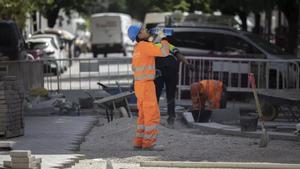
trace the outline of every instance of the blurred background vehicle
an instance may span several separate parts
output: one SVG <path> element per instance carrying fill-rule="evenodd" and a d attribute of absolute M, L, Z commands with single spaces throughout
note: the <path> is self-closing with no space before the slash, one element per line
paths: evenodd
<path fill-rule="evenodd" d="M 94 58 L 96 58 L 98 54 L 102 53 L 106 58 L 108 53 L 123 53 L 124 56 L 127 56 L 127 51 L 132 50 L 133 42 L 128 38 L 127 31 L 128 27 L 131 25 L 132 21 L 131 17 L 129 15 L 120 13 L 98 13 L 91 16 L 91 38 L 92 50 Z"/>
<path fill-rule="evenodd" d="M 58 59 L 62 59 L 58 62 L 60 66 L 61 67 L 60 72 L 64 72 L 65 69 L 66 71 L 69 65 L 68 58 L 68 54 L 66 50 L 63 42 L 58 35 L 52 34 L 35 34 L 29 39 L 50 39 L 50 45 L 46 46 L 48 47 L 53 46 L 52 52 L 54 49 L 54 53 L 50 56 L 53 58 Z M 49 55 L 49 50 L 47 49 L 46 53 Z"/>
<path fill-rule="evenodd" d="M 43 33 L 48 34 L 53 34 L 58 36 L 59 38 L 59 39 L 63 45 L 65 51 L 67 52 L 68 58 L 73 58 L 75 56 L 74 51 L 74 43 L 76 36 L 71 33 L 65 30 L 59 29 L 53 29 L 49 28 L 43 31 L 45 32 Z"/>
<path fill-rule="evenodd" d="M 45 60 L 44 67 L 45 65 L 45 73 L 53 72 L 55 75 L 58 71 L 58 73 L 63 73 L 65 68 L 65 65 L 61 63 L 63 62 L 56 60 L 61 58 L 60 50 L 58 46 L 55 42 L 53 38 L 45 37 L 41 37 L 37 38 L 31 38 L 27 40 L 27 44 L 33 46 L 34 46 L 35 49 L 39 49 L 45 51 L 43 52 L 47 54 L 42 57 L 41 56 L 41 60 Z"/>
<path fill-rule="evenodd" d="M 3 60 L 21 60 L 26 59 L 25 41 L 16 23 L 12 21 L 7 21 L 1 20 L 0 23 L 0 59 Z"/>
<path fill-rule="evenodd" d="M 231 28 L 226 27 L 214 26 L 173 26 L 173 35 L 169 39 L 172 44 L 179 48 L 182 53 L 186 56 L 201 56 L 212 57 L 235 58 L 279 59 L 288 59 L 293 57 L 287 54 L 284 50 L 278 47 L 251 33 L 235 30 Z M 281 63 L 271 63 L 270 66 L 270 74 L 269 78 L 270 84 L 270 88 L 277 88 L 275 81 L 278 73 L 280 82 L 282 82 L 283 72 L 288 72 L 288 65 Z M 243 87 L 247 86 L 247 75 L 242 77 L 243 81 Z M 228 65 L 228 68 L 223 69 L 230 70 L 231 65 Z M 290 79 L 291 81 L 294 79 Z"/>
<path fill-rule="evenodd" d="M 30 41 L 26 40 L 26 48 L 28 55 L 29 53 L 29 58 L 27 59 L 32 60 L 40 60 L 47 56 L 46 52 L 42 49 L 44 49 L 46 45 L 44 42 L 40 42 Z"/>
<path fill-rule="evenodd" d="M 144 26 L 148 29 L 150 29 L 156 27 L 158 25 L 163 25 L 165 24 L 165 20 L 166 16 L 169 16 L 173 13 L 169 12 L 149 12 L 151 13 L 146 13 L 144 21 Z"/>

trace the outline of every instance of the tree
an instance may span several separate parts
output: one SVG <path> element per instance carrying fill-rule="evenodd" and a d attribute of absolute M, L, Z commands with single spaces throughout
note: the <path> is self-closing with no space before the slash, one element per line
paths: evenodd
<path fill-rule="evenodd" d="M 26 19 L 27 13 L 33 9 L 33 4 L 32 6 L 31 1 L 25 0 L 1 0 L 0 3 L 0 19 L 7 20 L 13 20 L 22 28 L 26 27 L 25 26 Z"/>
<path fill-rule="evenodd" d="M 206 13 L 210 13 L 212 10 L 211 11 L 211 6 L 212 0 L 186 0 L 189 5 L 190 5 L 189 10 L 189 12 L 193 12 L 197 10 L 199 10 Z"/>
<path fill-rule="evenodd" d="M 80 13 L 88 13 L 88 7 L 92 5 L 93 0 L 48 0 L 44 1 L 36 0 L 32 0 L 34 5 L 36 6 L 36 9 L 40 11 L 44 17 L 48 19 L 48 26 L 50 27 L 54 27 L 60 11 L 61 10 L 63 9 L 67 15 L 71 15 L 70 14 L 72 10 L 76 11 Z"/>
<path fill-rule="evenodd" d="M 126 0 L 115 0 L 111 2 L 108 7 L 107 11 L 112 12 L 122 12 L 122 13 L 126 12 L 127 7 L 126 2 Z"/>
<path fill-rule="evenodd" d="M 127 7 L 127 11 L 132 17 L 142 21 L 143 19 L 144 21 L 144 17 L 147 12 L 150 12 L 153 6 L 154 1 L 144 0 L 127 0 L 126 3 Z"/>
<path fill-rule="evenodd" d="M 281 10 L 284 14 L 288 22 L 288 41 L 289 45 L 287 45 L 288 47 L 288 52 L 291 53 L 295 54 L 295 49 L 297 49 L 298 30 L 299 11 L 299 7 L 300 3 L 299 0 L 290 0 L 286 1 L 280 0 L 276 0 L 275 2 L 279 10 Z"/>
<path fill-rule="evenodd" d="M 247 31 L 247 17 L 249 14 L 254 8 L 255 3 L 253 3 L 253 0 L 216 0 L 212 0 L 212 7 L 221 11 L 222 13 L 230 15 L 235 15 L 237 14 L 240 18 L 242 22 L 242 30 Z"/>

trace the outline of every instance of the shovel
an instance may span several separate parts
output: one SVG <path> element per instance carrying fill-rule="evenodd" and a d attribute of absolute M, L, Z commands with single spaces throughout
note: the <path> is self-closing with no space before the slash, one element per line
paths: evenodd
<path fill-rule="evenodd" d="M 258 97 L 256 89 L 256 85 L 255 80 L 253 73 L 249 73 L 248 76 L 248 83 L 249 81 L 254 95 L 256 106 L 257 111 L 259 115 L 259 117 L 262 123 L 262 135 L 260 140 L 259 147 L 267 147 L 267 145 L 269 141 L 269 137 L 265 128 L 264 120 L 262 112 L 260 103 Z"/>

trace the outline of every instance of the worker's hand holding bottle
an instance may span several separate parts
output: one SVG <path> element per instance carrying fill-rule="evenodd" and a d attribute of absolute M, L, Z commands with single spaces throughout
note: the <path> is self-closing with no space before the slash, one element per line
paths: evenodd
<path fill-rule="evenodd" d="M 156 27 L 151 29 L 150 28 L 149 33 L 153 38 L 152 42 L 157 43 L 159 42 L 164 38 L 168 36 L 172 36 L 173 32 L 173 29 L 171 28 Z"/>

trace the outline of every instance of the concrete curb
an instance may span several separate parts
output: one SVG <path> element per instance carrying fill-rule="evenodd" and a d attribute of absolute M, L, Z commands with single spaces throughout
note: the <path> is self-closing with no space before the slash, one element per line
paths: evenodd
<path fill-rule="evenodd" d="M 80 151 L 80 145 L 85 141 L 85 137 L 89 134 L 94 127 L 95 125 L 99 123 L 99 120 L 97 116 L 88 126 L 87 125 L 83 133 L 77 135 L 75 140 L 73 140 L 71 144 L 73 145 L 69 150 L 73 151 L 77 152 L 75 151 Z"/>
<path fill-rule="evenodd" d="M 49 138 L 53 140 L 59 140 L 55 143 L 47 143 L 50 141 L 46 139 L 42 139 L 45 143 L 40 147 L 33 150 L 36 156 L 43 159 L 42 165 L 44 169 L 57 168 L 62 169 L 70 167 L 74 165 L 80 161 L 86 158 L 84 154 L 77 154 L 80 149 L 81 144 L 85 141 L 85 138 L 90 132 L 99 122 L 98 116 L 88 116 L 81 119 L 80 118 L 76 118 L 61 116 L 55 117 L 50 115 L 48 120 L 47 117 L 27 117 L 33 122 L 30 124 L 37 123 L 31 126 L 28 125 L 30 129 L 35 126 L 44 125 L 43 120 L 48 121 L 41 129 L 48 129 L 42 132 L 38 128 L 37 130 L 39 131 L 27 130 L 32 132 L 31 135 L 35 137 L 38 134 L 46 134 L 49 130 Z M 9 158 L 8 151 L 7 151 L 2 155 L 0 150 L 0 169 L 2 166 L 2 161 Z M 26 141 L 30 140 L 29 136 L 25 141 L 24 145 L 14 146 L 17 149 L 31 149 L 29 145 L 26 145 Z M 60 143 L 64 144 L 63 146 L 59 146 L 60 149 L 50 150 L 48 151 L 43 148 L 46 146 L 52 146 L 56 147 Z M 60 132 L 59 135 L 54 134 L 56 130 L 66 128 L 65 132 Z M 72 125 L 75 125 L 79 122 L 83 122 L 77 127 L 72 128 Z M 56 124 L 62 127 L 56 127 L 50 128 Z M 60 139 L 66 134 L 66 139 Z"/>
<path fill-rule="evenodd" d="M 184 112 L 183 114 L 183 118 L 186 123 L 188 127 L 201 129 L 199 130 L 204 133 L 217 134 L 229 135 L 252 138 L 260 138 L 261 136 L 261 131 L 251 132 L 241 132 L 239 127 L 221 124 L 212 122 L 206 123 L 195 123 L 192 114 L 189 112 Z M 270 139 L 283 140 L 296 141 L 300 141 L 300 137 L 293 134 L 288 133 L 276 132 L 268 132 Z"/>
<path fill-rule="evenodd" d="M 80 151 L 80 145 L 85 141 L 85 137 L 89 134 L 94 127 L 95 125 L 99 123 L 99 119 L 96 117 L 85 129 L 83 133 L 77 135 L 76 139 L 72 141 L 71 145 L 72 144 L 73 146 L 68 150 L 72 151 L 76 151 L 74 152 Z M 69 168 L 73 166 L 81 160 L 85 159 L 85 155 L 81 155 L 79 154 L 74 157 L 76 158 L 71 158 L 60 165 L 58 168 L 61 169 Z"/>

